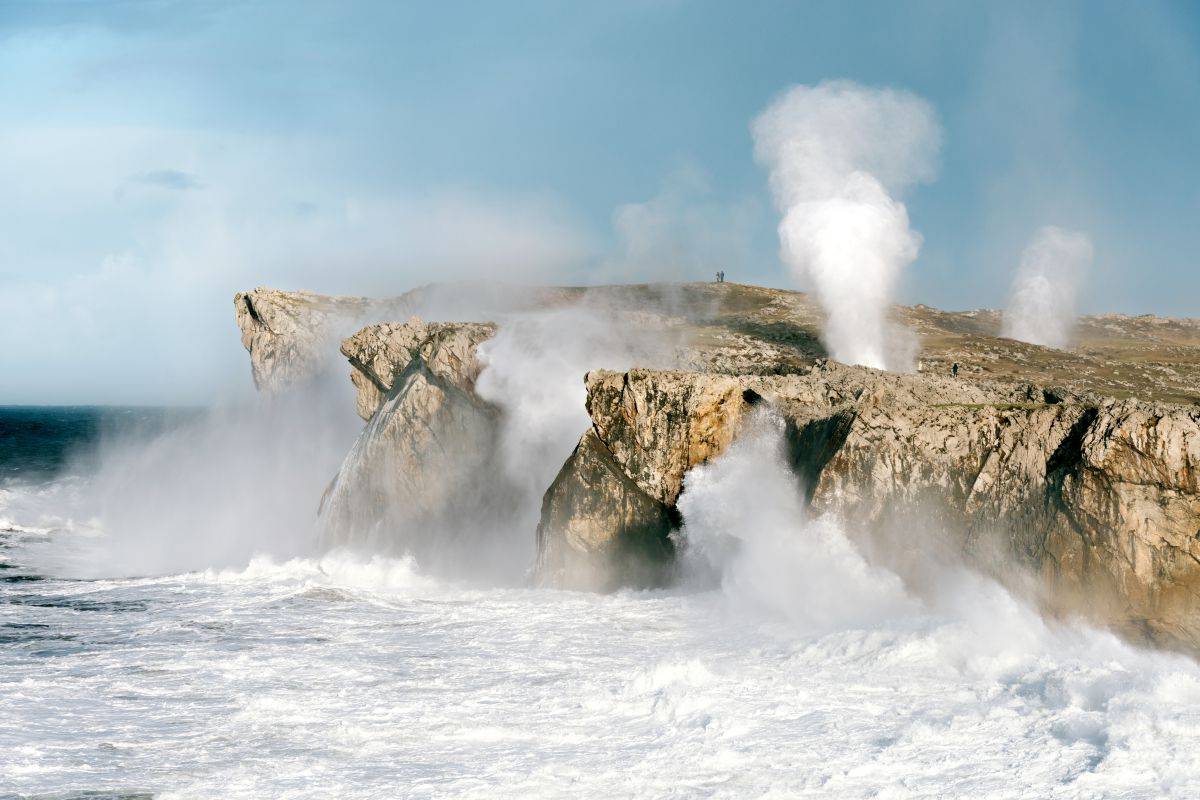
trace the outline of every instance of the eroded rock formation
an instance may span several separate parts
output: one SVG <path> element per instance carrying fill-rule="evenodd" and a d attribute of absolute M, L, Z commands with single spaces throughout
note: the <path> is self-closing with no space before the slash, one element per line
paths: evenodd
<path fill-rule="evenodd" d="M 243 345 L 249 353 L 255 386 L 261 391 L 274 392 L 286 389 L 313 377 L 336 350 L 339 338 L 371 317 L 403 319 L 411 313 L 411 301 L 405 297 L 381 300 L 358 297 L 325 296 L 307 292 L 287 292 L 261 287 L 250 291 L 237 293 L 234 298 L 235 311 Z"/>
<path fill-rule="evenodd" d="M 1054 610 L 1082 612 L 1132 634 L 1193 649 L 1200 642 L 1200 321 L 1112 315 L 1080 319 L 1073 350 L 1053 350 L 1000 338 L 997 312 L 944 312 L 922 306 L 895 309 L 895 321 L 914 335 L 917 374 L 893 374 L 826 363 L 819 336 L 821 313 L 803 294 L 734 284 L 569 289 L 440 291 L 434 286 L 385 302 L 258 289 L 235 297 L 239 324 L 259 388 L 274 391 L 306 379 L 336 354 L 338 339 L 370 319 L 379 320 L 341 342 L 366 427 L 323 501 L 323 520 L 333 543 L 352 530 L 360 542 L 378 536 L 373 548 L 434 552 L 449 542 L 468 541 L 471 548 L 441 552 L 445 558 L 500 558 L 508 544 L 486 533 L 521 515 L 504 516 L 515 496 L 496 460 L 501 410 L 478 397 L 476 350 L 497 328 L 481 322 L 396 322 L 423 308 L 450 319 L 498 319 L 507 313 L 580 305 L 656 340 L 671 362 L 690 371 L 591 372 L 586 376 L 588 428 L 544 496 L 537 533 L 536 580 L 546 585 L 599 590 L 669 581 L 681 523 L 677 506 L 688 469 L 722 454 L 759 408 L 784 419 L 787 451 L 813 513 L 837 513 L 871 540 L 902 548 L 913 538 L 932 539 L 998 573 L 1012 563 L 1035 581 L 1043 603 Z M 960 364 L 958 380 L 948 377 L 950 363 Z"/>
<path fill-rule="evenodd" d="M 1043 577 L 1048 605 L 1191 647 L 1200 646 L 1200 484 L 1200 408 L 1047 391 L 1028 384 L 958 381 L 943 377 L 892 374 L 825 363 L 800 376 L 739 376 L 634 370 L 627 373 L 595 372 L 587 375 L 588 409 L 594 425 L 587 435 L 589 458 L 573 458 L 547 493 L 540 533 L 539 577 L 547 583 L 570 585 L 581 561 L 614 546 L 628 530 L 666 542 L 676 522 L 672 514 L 690 468 L 720 454 L 736 437 L 753 407 L 767 406 L 786 420 L 790 456 L 816 512 L 837 512 L 856 529 L 898 540 L 919 534 L 957 543 L 982 567 L 1003 567 L 1011 558 Z M 621 502 L 594 505 L 592 514 L 573 514 L 575 485 L 592 481 L 596 462 L 606 465 L 602 487 Z"/>
<path fill-rule="evenodd" d="M 343 342 L 340 350 L 352 366 L 351 379 L 357 390 L 357 411 L 364 420 L 370 419 L 414 360 L 418 360 L 433 376 L 466 393 L 473 394 L 475 381 L 481 371 L 475 355 L 478 345 L 495 334 L 496 326 L 489 323 L 426 323 L 416 316 L 401 324 L 385 323 L 365 327 Z"/>
<path fill-rule="evenodd" d="M 368 421 L 323 500 L 321 514 L 324 534 L 330 544 L 368 545 L 383 551 L 407 550 L 428 558 L 451 558 L 453 541 L 488 523 L 504 505 L 505 490 L 495 479 L 498 473 L 494 466 L 498 411 L 475 394 L 473 383 L 481 370 L 475 357 L 477 346 L 494 334 L 494 325 L 464 323 L 427 324 L 415 318 L 406 323 L 370 325 L 343 342 L 343 350 L 353 365 L 359 412 Z"/>

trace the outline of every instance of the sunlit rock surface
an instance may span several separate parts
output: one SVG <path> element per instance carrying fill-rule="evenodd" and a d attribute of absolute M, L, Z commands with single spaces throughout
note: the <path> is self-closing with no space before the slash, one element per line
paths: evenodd
<path fill-rule="evenodd" d="M 370 325 L 343 342 L 343 349 L 353 365 L 359 412 L 368 421 L 322 501 L 321 516 L 323 534 L 330 545 L 367 546 L 382 552 L 411 551 L 429 563 L 458 557 L 470 538 L 503 519 L 503 512 L 511 503 L 495 467 L 498 409 L 476 396 L 473 383 L 480 372 L 475 349 L 495 332 L 494 326 L 468 323 L 427 324 L 415 318 L 406 323 Z"/>
<path fill-rule="evenodd" d="M 496 328 L 491 324 L 455 323 L 425 323 L 416 316 L 402 324 L 385 323 L 366 327 L 344 341 L 340 349 L 352 366 L 351 379 L 357 390 L 357 411 L 364 420 L 369 420 L 395 386 L 396 380 L 416 358 L 437 378 L 467 393 L 473 393 L 475 380 L 481 370 L 476 358 L 476 350 L 479 344 L 494 335 Z"/>
<path fill-rule="evenodd" d="M 893 309 L 898 347 L 911 349 L 913 373 L 885 373 L 826 362 L 819 309 L 802 293 L 742 285 L 696 283 L 588 288 L 426 287 L 389 302 L 259 290 L 236 296 L 238 319 L 259 388 L 274 390 L 293 384 L 336 353 L 349 320 L 384 319 L 341 342 L 367 426 L 322 505 L 333 530 L 372 530 L 394 545 L 397 527 L 458 531 L 502 524 L 511 493 L 495 463 L 501 411 L 475 394 L 476 348 L 512 313 L 585 307 L 660 344 L 685 371 L 590 372 L 585 379 L 591 424 L 543 498 L 533 578 L 546 585 L 599 590 L 669 581 L 681 521 L 676 507 L 689 468 L 718 456 L 734 441 L 755 409 L 769 409 L 786 421 L 789 455 L 812 513 L 837 512 L 872 541 L 899 550 L 921 538 L 1014 580 L 1027 580 L 1044 607 L 1056 612 L 1086 614 L 1136 636 L 1188 647 L 1200 646 L 1200 490 L 1200 320 L 1110 315 L 1080 318 L 1070 350 L 1056 350 L 1001 338 L 998 311 L 945 312 L 919 305 Z M 401 321 L 418 312 L 440 322 Z"/>
<path fill-rule="evenodd" d="M 823 362 L 802 376 L 739 376 L 636 370 L 627 373 L 595 372 L 587 375 L 588 407 L 593 423 L 594 448 L 621 472 L 606 483 L 629 479 L 642 495 L 640 506 L 628 500 L 613 509 L 608 523 L 589 515 L 586 549 L 566 535 L 576 523 L 554 503 L 560 485 L 581 481 L 569 464 L 547 494 L 547 510 L 539 536 L 543 551 L 552 547 L 600 551 L 605 529 L 613 537 L 631 527 L 656 530 L 664 541 L 673 528 L 660 508 L 674 509 L 690 468 L 718 456 L 736 436 L 752 408 L 769 408 L 787 422 L 789 455 L 816 512 L 837 512 L 856 528 L 902 544 L 906 538 L 931 537 L 952 543 L 978 564 L 1001 573 L 1015 563 L 1042 577 L 1047 607 L 1112 623 L 1128 632 L 1192 647 L 1200 645 L 1200 485 L 1200 407 L 1114 399 L 1044 390 L 1029 384 L 960 381 L 940 376 L 902 375 Z M 645 508 L 643 517 L 631 520 L 625 508 Z M 538 567 L 554 571 L 544 557 Z"/>
<path fill-rule="evenodd" d="M 235 311 L 243 345 L 249 353 L 255 386 L 261 391 L 274 392 L 291 387 L 313 377 L 336 349 L 340 337 L 371 317 L 406 318 L 411 312 L 411 300 L 404 297 L 381 300 L 358 297 L 325 296 L 306 292 L 287 292 L 261 287 L 250 291 L 237 293 L 234 299 Z"/>
<path fill-rule="evenodd" d="M 585 433 L 543 499 L 542 518 L 537 530 L 538 551 L 535 575 L 541 585 L 588 590 L 608 591 L 624 586 L 657 586 L 669 581 L 675 547 L 668 534 L 679 525 L 677 511 L 647 494 L 627 475 L 592 429 Z"/>

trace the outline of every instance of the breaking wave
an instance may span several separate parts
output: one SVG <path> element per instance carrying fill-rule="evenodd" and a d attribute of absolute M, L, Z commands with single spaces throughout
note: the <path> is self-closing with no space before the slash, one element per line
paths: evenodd
<path fill-rule="evenodd" d="M 796 480 L 781 458 L 779 425 L 766 418 L 723 457 L 690 473 L 682 503 L 689 580 L 672 590 L 601 595 L 514 587 L 488 588 L 424 574 L 413 560 L 344 551 L 292 553 L 260 538 L 239 557 L 224 548 L 209 563 L 131 576 L 120 569 L 81 580 L 81 568 L 112 536 L 108 519 L 65 513 L 95 489 L 81 477 L 35 487 L 7 486 L 0 497 L 0 773 L 4 792 L 38 796 L 276 797 L 794 797 L 1193 797 L 1200 793 L 1200 669 L 1187 657 L 1141 650 L 1085 625 L 1048 622 L 997 584 L 964 568 L 944 568 L 936 591 L 917 591 L 832 518 L 808 516 Z M 169 531 L 176 517 L 162 511 L 160 530 Z"/>

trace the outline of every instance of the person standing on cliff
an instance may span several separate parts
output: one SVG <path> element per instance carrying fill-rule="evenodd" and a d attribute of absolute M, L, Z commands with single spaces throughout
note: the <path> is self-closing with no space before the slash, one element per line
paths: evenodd
<path fill-rule="evenodd" d="M 952 377 L 957 378 L 958 373 L 959 369 L 959 366 L 957 362 L 953 362 L 951 368 Z"/>

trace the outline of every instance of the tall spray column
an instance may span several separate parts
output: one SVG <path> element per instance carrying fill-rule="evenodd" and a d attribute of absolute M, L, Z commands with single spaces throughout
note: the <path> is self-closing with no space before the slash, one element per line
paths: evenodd
<path fill-rule="evenodd" d="M 792 86 L 752 122 L 756 159 L 767 168 L 772 192 L 783 217 L 779 227 L 782 257 L 797 281 L 810 282 L 828 318 L 823 338 L 831 356 L 839 361 L 877 368 L 909 369 L 902 356 L 888 351 L 887 312 L 903 269 L 915 260 L 923 239 L 910 228 L 907 209 L 896 197 L 915 184 L 933 179 L 942 133 L 932 106 L 921 98 L 903 91 L 865 87 L 848 81 L 832 81 L 813 86 Z"/>

